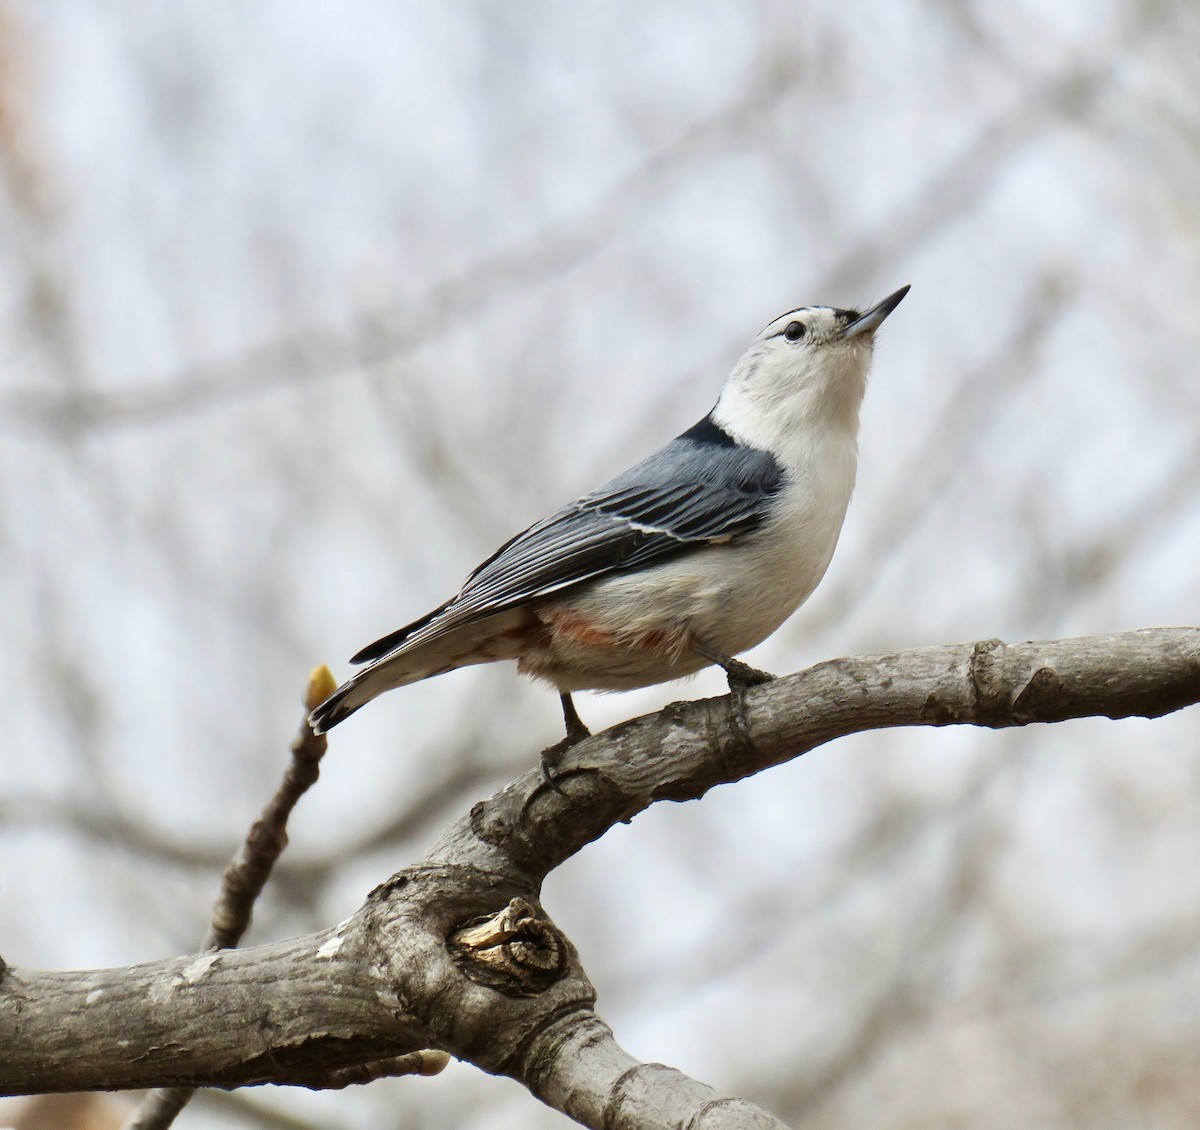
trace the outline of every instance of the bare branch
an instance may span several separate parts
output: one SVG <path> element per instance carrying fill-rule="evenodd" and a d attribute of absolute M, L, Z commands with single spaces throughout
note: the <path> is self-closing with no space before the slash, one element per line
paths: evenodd
<path fill-rule="evenodd" d="M 716 784 L 731 782 L 793 758 L 837 738 L 874 729 L 962 724 L 1001 728 L 1087 717 L 1158 717 L 1200 701 L 1200 628 L 1151 629 L 1104 636 L 1012 644 L 991 640 L 832 660 L 745 692 L 749 734 L 741 732 L 727 697 L 673 704 L 657 714 L 621 724 L 572 748 L 555 774 L 575 802 L 565 810 L 542 794 L 529 795 L 527 774 L 473 811 L 482 838 L 503 837 L 506 823 L 518 828 L 529 853 L 521 861 L 539 879 L 618 820 L 627 820 L 656 800 L 695 800 Z M 513 805 L 530 807 L 528 819 L 512 812 Z"/>
<path fill-rule="evenodd" d="M 886 727 L 963 724 L 1000 728 L 1086 717 L 1156 717 L 1200 701 L 1200 628 L 1165 628 L 1086 638 L 1006 645 L 996 640 L 834 660 L 748 691 L 741 711 L 727 697 L 676 704 L 579 743 L 559 768 L 560 797 L 532 769 L 450 827 L 422 859 L 375 890 L 354 916 L 332 929 L 292 941 L 112 970 L 48 973 L 0 967 L 0 1093 L 154 1086 L 236 1086 L 267 1082 L 322 1086 L 371 1077 L 429 1046 L 522 1082 L 537 1097 L 589 1126 L 610 1125 L 614 1110 L 635 1125 L 779 1126 L 769 1115 L 661 1066 L 640 1064 L 621 1050 L 593 1008 L 594 992 L 573 948 L 537 902 L 544 874 L 613 825 L 663 799 L 686 800 L 848 734 Z"/>

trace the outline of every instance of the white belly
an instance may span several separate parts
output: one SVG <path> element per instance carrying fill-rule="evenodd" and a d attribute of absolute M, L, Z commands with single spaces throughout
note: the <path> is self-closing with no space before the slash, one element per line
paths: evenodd
<path fill-rule="evenodd" d="M 808 513 L 803 522 L 781 522 L 769 533 L 756 533 L 738 544 L 709 546 L 644 570 L 610 576 L 546 605 L 568 613 L 601 634 L 631 646 L 614 646 L 556 637 L 546 654 L 528 656 L 521 669 L 550 681 L 564 691 L 589 689 L 622 690 L 691 675 L 709 663 L 685 647 L 652 650 L 636 643 L 656 636 L 686 638 L 686 632 L 726 655 L 734 656 L 762 642 L 780 626 L 813 591 L 828 568 L 840 531 L 845 506 L 835 510 L 825 507 L 823 521 Z M 778 533 L 781 528 L 791 532 L 790 539 Z"/>

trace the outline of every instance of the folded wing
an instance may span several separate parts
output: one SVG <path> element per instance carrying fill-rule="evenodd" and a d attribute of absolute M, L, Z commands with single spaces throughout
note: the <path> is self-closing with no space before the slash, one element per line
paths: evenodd
<path fill-rule="evenodd" d="M 782 473 L 770 453 L 738 445 L 706 420 L 618 477 L 511 539 L 469 576 L 458 596 L 427 616 L 373 643 L 355 656 L 353 662 L 371 662 L 430 642 L 450 630 L 607 575 L 653 564 L 708 544 L 731 542 L 761 526 L 782 483 Z"/>

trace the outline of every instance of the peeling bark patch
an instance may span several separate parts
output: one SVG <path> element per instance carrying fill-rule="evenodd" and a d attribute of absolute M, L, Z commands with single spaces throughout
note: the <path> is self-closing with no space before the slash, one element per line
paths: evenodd
<path fill-rule="evenodd" d="M 318 960 L 331 960 L 338 952 L 346 939 L 340 934 L 335 934 L 317 949 L 315 956 Z"/>
<path fill-rule="evenodd" d="M 1020 722 L 1039 721 L 1043 722 L 1062 721 L 1075 715 L 1070 708 L 1062 680 L 1054 670 L 1048 667 L 1040 667 L 1035 671 L 1027 684 L 1019 694 L 1013 704 L 1013 717 Z"/>
<path fill-rule="evenodd" d="M 220 954 L 215 953 L 202 956 L 186 966 L 175 980 L 174 984 L 177 986 L 185 984 L 192 985 L 199 983 L 220 960 Z"/>

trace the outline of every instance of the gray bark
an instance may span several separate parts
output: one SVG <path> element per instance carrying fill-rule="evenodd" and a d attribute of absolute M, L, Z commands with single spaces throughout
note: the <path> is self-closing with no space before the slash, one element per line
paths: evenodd
<path fill-rule="evenodd" d="M 658 800 L 688 800 L 851 732 L 899 726 L 966 724 L 1003 728 L 1089 716 L 1156 717 L 1200 701 L 1200 628 L 1177 628 L 1014 645 L 988 641 L 834 660 L 747 691 L 739 708 L 734 696 L 676 704 L 583 741 L 565 757 L 556 777 L 565 797 L 544 786 L 536 769 L 524 774 L 446 830 L 425 857 L 376 888 L 356 914 L 332 929 L 290 941 L 124 968 L 81 972 L 41 972 L 0 966 L 0 1094 L 172 1086 L 236 1086 L 268 1082 L 322 1087 L 346 1069 L 436 1047 L 494 1073 L 511 1075 L 544 1101 L 590 1127 L 767 1127 L 781 1124 L 747 1102 L 722 1097 L 676 1071 L 631 1060 L 593 1010 L 594 992 L 573 948 L 537 901 L 543 877 L 584 845 Z"/>

